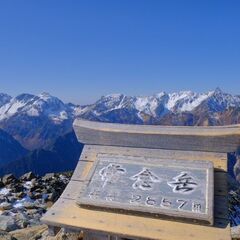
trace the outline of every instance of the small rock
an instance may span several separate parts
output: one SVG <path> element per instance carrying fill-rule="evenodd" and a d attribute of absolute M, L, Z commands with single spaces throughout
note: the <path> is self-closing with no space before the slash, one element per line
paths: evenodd
<path fill-rule="evenodd" d="M 17 193 L 16 192 L 16 197 L 19 199 L 24 197 L 25 195 L 25 193 L 21 191 Z"/>
<path fill-rule="evenodd" d="M 5 175 L 2 179 L 2 183 L 5 185 L 16 182 L 17 180 L 13 174 L 9 174 Z"/>
<path fill-rule="evenodd" d="M 0 203 L 5 202 L 7 198 L 4 196 L 0 196 Z"/>
<path fill-rule="evenodd" d="M 35 190 L 36 193 L 42 193 L 43 191 L 44 190 L 39 187 L 38 186 Z"/>
<path fill-rule="evenodd" d="M 12 208 L 12 204 L 7 202 L 4 202 L 0 204 L 0 210 L 10 210 Z"/>
<path fill-rule="evenodd" d="M 59 196 L 58 195 L 54 190 L 52 193 L 47 194 L 47 200 L 54 202 L 53 201 L 55 200 L 57 200 L 55 199 Z"/>
<path fill-rule="evenodd" d="M 37 193 L 33 194 L 32 200 L 33 199 L 38 199 L 42 198 L 42 194 L 40 193 Z"/>
<path fill-rule="evenodd" d="M 46 210 L 47 208 L 46 204 L 36 204 L 36 207 L 40 209 Z"/>
<path fill-rule="evenodd" d="M 14 196 L 9 196 L 7 197 L 8 201 L 8 202 L 12 203 L 16 201 L 17 198 Z"/>
<path fill-rule="evenodd" d="M 56 175 L 55 173 L 46 173 L 48 174 L 44 174 L 46 175 L 42 177 L 42 180 L 45 181 L 49 181 L 53 179 Z"/>
<path fill-rule="evenodd" d="M 19 228 L 24 228 L 28 226 L 29 224 L 29 219 L 27 215 L 28 214 L 22 213 L 18 213 L 14 216 L 16 220 L 16 224 L 17 224 Z"/>
<path fill-rule="evenodd" d="M 65 229 L 61 229 L 57 234 L 55 237 L 51 238 L 52 237 L 48 237 L 46 238 L 45 236 L 45 239 L 50 240 L 78 240 L 83 239 L 83 236 L 81 232 L 67 232 L 63 230 Z"/>
<path fill-rule="evenodd" d="M 233 239 L 240 239 L 240 224 L 239 226 L 231 227 L 231 234 Z"/>
<path fill-rule="evenodd" d="M 0 182 L 0 188 L 3 188 L 4 186 L 3 182 L 1 180 Z"/>
<path fill-rule="evenodd" d="M 29 215 L 33 215 L 39 212 L 38 211 L 37 209 L 28 209 L 27 214 Z"/>
<path fill-rule="evenodd" d="M 29 221 L 26 219 L 19 219 L 21 220 L 17 220 L 16 223 L 18 227 L 18 228 L 22 229 L 27 227 L 29 225 Z"/>
<path fill-rule="evenodd" d="M 1 231 L 0 229 L 0 239 L 3 240 L 17 240 L 17 239 L 13 237 L 8 233 L 4 231 Z"/>
<path fill-rule="evenodd" d="M 19 240 L 36 239 L 40 239 L 40 238 L 45 231 L 47 230 L 47 226 L 45 225 L 40 225 L 36 226 L 30 227 L 24 229 L 18 230 L 16 230 L 10 233 L 11 235 L 12 236 Z"/>
<path fill-rule="evenodd" d="M 10 232 L 8 231 L 12 231 L 18 229 L 18 225 L 17 227 L 15 220 L 10 216 L 8 216 L 0 215 L 0 230 L 6 231 Z"/>
<path fill-rule="evenodd" d="M 36 190 L 37 188 L 38 190 L 38 186 L 36 185 L 29 188 L 30 193 L 31 192 L 35 192 Z"/>
<path fill-rule="evenodd" d="M 20 180 L 23 181 L 30 181 L 35 178 L 36 178 L 35 174 L 33 172 L 30 172 L 26 173 L 20 177 Z"/>
<path fill-rule="evenodd" d="M 24 202 L 23 205 L 24 208 L 28 209 L 32 209 L 36 208 L 35 204 L 31 202 Z"/>
<path fill-rule="evenodd" d="M 12 192 L 16 193 L 20 192 L 24 190 L 24 187 L 20 184 L 15 184 L 9 188 L 13 189 L 12 190 Z"/>

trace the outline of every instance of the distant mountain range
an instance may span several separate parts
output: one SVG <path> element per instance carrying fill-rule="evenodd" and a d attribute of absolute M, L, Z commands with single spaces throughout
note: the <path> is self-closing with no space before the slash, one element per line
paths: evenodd
<path fill-rule="evenodd" d="M 218 89 L 205 93 L 196 93 L 189 91 L 184 91 L 168 94 L 163 92 L 150 96 L 128 96 L 121 94 L 113 94 L 102 97 L 93 104 L 82 106 L 69 103 L 65 103 L 59 99 L 47 93 L 43 93 L 37 96 L 30 94 L 23 94 L 13 97 L 6 94 L 0 94 L 0 137 L 0 173 L 1 174 L 8 172 L 22 172 L 34 169 L 35 173 L 43 174 L 48 170 L 39 166 L 40 162 L 48 162 L 52 164 L 51 171 L 54 171 L 54 164 L 56 164 L 56 171 L 62 169 L 60 166 L 66 165 L 67 170 L 72 169 L 76 163 L 82 147 L 74 140 L 75 136 L 72 129 L 72 124 L 75 118 L 81 118 L 98 121 L 119 123 L 140 124 L 175 125 L 218 125 L 235 124 L 240 123 L 240 96 L 233 96 Z M 74 156 L 69 158 L 70 150 L 74 152 Z M 57 168 L 57 162 L 61 163 Z M 64 155 L 65 151 L 69 154 Z"/>
<path fill-rule="evenodd" d="M 54 142 L 59 137 L 71 131 L 72 127 L 72 123 L 74 116 L 72 116 L 73 111 L 69 106 L 57 98 L 45 93 L 43 93 L 37 96 L 29 94 L 22 94 L 14 98 L 12 98 L 5 94 L 0 94 L 0 102 L 4 103 L 0 108 L 0 127 L 15 138 L 17 140 L 26 148 L 30 150 L 45 147 Z"/>
<path fill-rule="evenodd" d="M 240 122 L 240 96 L 235 96 L 222 92 L 218 87 L 216 90 L 200 94 L 189 91 L 180 91 L 182 92 L 168 94 L 164 92 L 150 96 L 144 97 L 126 96 L 122 94 L 115 94 L 104 96 L 94 104 L 83 107 L 76 111 L 77 115 L 83 118 L 99 121 L 110 122 L 141 124 L 174 125 L 218 125 L 235 124 Z"/>

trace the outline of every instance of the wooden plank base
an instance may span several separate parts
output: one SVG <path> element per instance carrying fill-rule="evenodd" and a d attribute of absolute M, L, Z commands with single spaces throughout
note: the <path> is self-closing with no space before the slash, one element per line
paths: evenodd
<path fill-rule="evenodd" d="M 226 197 L 227 191 L 227 179 L 226 175 L 227 165 L 227 154 L 195 152 L 177 151 L 172 151 L 156 149 L 149 149 L 135 148 L 86 145 L 78 165 L 70 182 L 61 197 L 42 218 L 42 221 L 49 226 L 62 227 L 78 230 L 83 230 L 96 232 L 133 239 L 171 240 L 177 240 L 181 239 L 188 240 L 231 240 L 229 221 L 228 223 L 228 202 Z M 76 204 L 76 199 L 81 190 L 82 185 L 96 158 L 98 153 L 106 153 L 134 155 L 142 154 L 142 156 L 162 157 L 170 160 L 174 154 L 174 159 L 197 160 L 211 160 L 215 168 L 215 214 L 214 226 L 206 226 L 166 220 L 155 218 L 131 215 L 120 213 L 116 213 L 109 211 L 99 211 L 82 208 Z"/>

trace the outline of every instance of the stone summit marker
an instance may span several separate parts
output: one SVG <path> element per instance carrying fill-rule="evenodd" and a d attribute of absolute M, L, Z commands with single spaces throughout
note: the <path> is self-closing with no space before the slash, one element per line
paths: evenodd
<path fill-rule="evenodd" d="M 150 215 L 156 217 L 175 218 L 182 221 L 199 222 L 212 225 L 213 221 L 213 164 L 209 161 L 172 160 L 156 158 L 149 158 L 138 156 L 133 156 L 106 154 L 98 154 L 97 159 L 94 165 L 88 175 L 78 200 L 78 204 L 82 207 L 95 208 L 101 208 L 116 211 L 130 212 L 136 214 Z"/>

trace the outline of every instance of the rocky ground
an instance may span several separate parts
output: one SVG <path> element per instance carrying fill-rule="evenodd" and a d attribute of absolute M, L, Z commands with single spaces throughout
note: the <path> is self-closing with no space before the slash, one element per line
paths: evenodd
<path fill-rule="evenodd" d="M 30 172 L 17 179 L 12 174 L 6 175 L 0 180 L 0 240 L 35 240 L 40 239 L 44 240 L 47 239 L 51 240 L 52 238 L 48 235 L 47 226 L 41 223 L 40 219 L 47 210 L 59 197 L 65 188 L 69 181 L 72 173 L 53 174 L 51 173 L 39 178 Z M 66 239 L 67 234 L 61 231 L 56 239 Z M 71 239 L 69 235 L 67 239 Z"/>
<path fill-rule="evenodd" d="M 57 174 L 49 173 L 42 177 L 38 177 L 30 172 L 17 179 L 11 174 L 3 176 L 0 180 L 0 239 L 4 240 L 75 240 L 82 239 L 81 234 L 77 233 L 65 233 L 63 229 L 62 229 L 55 238 L 48 235 L 47 226 L 41 223 L 40 219 L 50 206 L 59 198 L 69 181 L 72 173 L 65 173 Z M 236 186 L 229 193 L 230 207 L 229 205 L 230 218 L 232 229 L 232 234 L 235 239 L 239 239 L 240 227 L 240 190 L 234 182 L 233 186 Z"/>
<path fill-rule="evenodd" d="M 231 230 L 232 238 L 235 240 L 239 240 L 240 238 L 240 188 L 235 188 L 234 190 L 230 190 L 229 195 L 229 215 L 231 226 Z"/>

